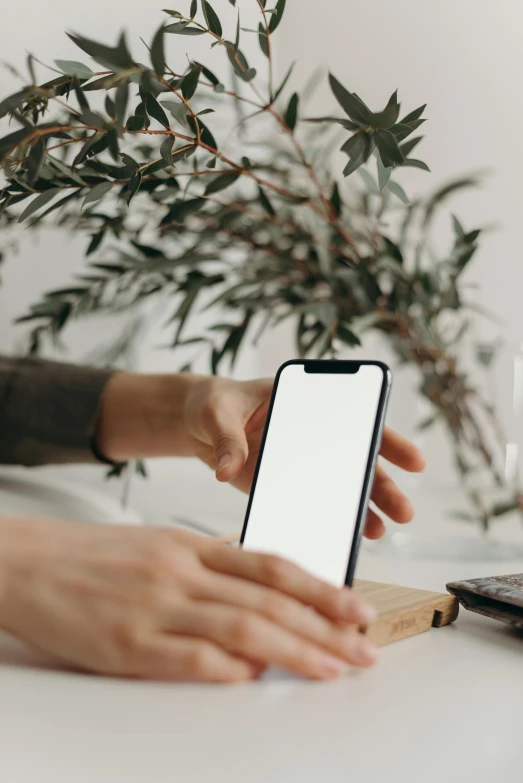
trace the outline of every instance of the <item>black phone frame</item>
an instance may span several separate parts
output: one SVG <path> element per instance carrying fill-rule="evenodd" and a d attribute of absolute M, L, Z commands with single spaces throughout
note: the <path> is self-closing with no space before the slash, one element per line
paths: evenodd
<path fill-rule="evenodd" d="M 243 545 L 263 455 L 280 378 L 283 371 L 287 366 L 298 365 L 303 366 L 306 373 L 347 374 L 356 374 L 361 367 L 370 365 L 379 367 L 383 373 L 383 379 L 362 490 L 355 528 L 351 545 L 345 580 L 345 586 L 352 586 L 360 542 L 366 516 L 382 438 L 388 401 L 392 382 L 392 374 L 390 368 L 385 363 L 375 360 L 305 360 L 293 359 L 282 364 L 276 373 L 260 448 L 244 520 L 239 546 Z"/>

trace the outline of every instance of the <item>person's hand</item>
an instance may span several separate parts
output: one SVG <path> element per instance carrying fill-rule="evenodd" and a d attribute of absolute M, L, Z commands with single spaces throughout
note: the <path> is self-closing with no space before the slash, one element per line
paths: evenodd
<path fill-rule="evenodd" d="M 193 438 L 193 449 L 195 454 L 215 471 L 218 480 L 231 483 L 244 492 L 250 491 L 259 452 L 273 384 L 273 380 L 259 380 L 243 382 L 219 378 L 208 378 L 193 387 L 187 398 L 184 414 L 186 432 Z M 382 464 L 378 464 L 371 498 L 380 511 L 397 523 L 406 523 L 412 519 L 413 509 L 409 500 L 389 477 Z M 413 444 L 389 428 L 385 428 L 380 454 L 382 458 L 409 472 L 417 472 L 423 470 L 425 462 L 422 454 Z M 365 536 L 373 539 L 381 537 L 385 531 L 384 523 L 378 513 L 369 508 L 366 525 Z"/>
<path fill-rule="evenodd" d="M 98 451 L 116 461 L 139 457 L 168 456 L 197 456 L 215 471 L 218 480 L 231 483 L 243 492 L 250 492 L 274 381 L 268 379 L 240 382 L 228 379 L 188 374 L 170 375 L 145 375 L 118 373 L 111 379 L 104 394 L 96 439 Z M 398 523 L 409 522 L 413 515 L 413 510 L 409 500 L 389 477 L 382 464 L 378 464 L 376 477 L 371 498 L 378 510 Z M 414 445 L 390 429 L 385 428 L 381 450 L 382 458 L 407 471 L 416 472 L 424 469 L 424 457 Z M 386 530 L 379 514 L 369 509 L 365 533 L 370 538 L 379 538 Z"/>
<path fill-rule="evenodd" d="M 103 674 L 151 679 L 232 682 L 256 678 L 268 665 L 277 665 L 310 678 L 323 679 L 340 676 L 350 665 L 367 666 L 376 661 L 377 647 L 356 630 L 373 619 L 373 610 L 354 590 L 334 588 L 280 558 L 235 549 L 189 532 L 164 529 L 85 525 L 40 519 L 0 519 L 0 627 L 67 664 Z"/>

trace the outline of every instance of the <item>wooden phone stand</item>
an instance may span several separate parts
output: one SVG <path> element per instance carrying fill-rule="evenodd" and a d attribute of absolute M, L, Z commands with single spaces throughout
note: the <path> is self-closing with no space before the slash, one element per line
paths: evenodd
<path fill-rule="evenodd" d="M 451 623 L 458 617 L 459 605 L 458 598 L 448 593 L 441 593 L 395 585 L 355 579 L 353 585 L 354 589 L 367 598 L 378 610 L 378 619 L 366 629 L 366 633 L 374 642 L 381 646 L 427 631 L 432 627 L 441 627 Z M 234 545 L 238 544 L 238 535 L 218 538 L 222 542 Z"/>
<path fill-rule="evenodd" d="M 459 605 L 457 598 L 447 593 L 439 593 L 400 586 L 362 580 L 354 580 L 354 589 L 367 598 L 377 608 L 379 618 L 367 629 L 366 634 L 379 645 L 385 645 L 426 631 L 433 627 L 440 627 L 451 623 L 458 617 Z"/>

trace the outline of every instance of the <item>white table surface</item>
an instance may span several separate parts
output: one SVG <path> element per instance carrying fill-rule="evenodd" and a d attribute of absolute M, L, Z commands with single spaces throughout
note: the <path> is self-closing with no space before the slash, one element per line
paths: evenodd
<path fill-rule="evenodd" d="M 496 622 L 462 611 L 456 623 L 383 648 L 381 663 L 371 671 L 355 671 L 339 682 L 311 683 L 274 672 L 261 682 L 235 686 L 205 686 L 134 682 L 78 674 L 61 669 L 7 636 L 0 637 L 0 781 L 7 783 L 195 783 L 210 781 L 233 783 L 400 783 L 512 783 L 522 777 L 521 708 L 523 701 L 523 638 Z M 226 487 L 218 487 L 197 467 L 167 463 L 154 469 L 153 481 L 133 487 L 133 506 L 156 521 L 167 522 L 178 512 L 228 533 L 240 527 L 244 500 Z M 449 579 L 523 571 L 523 561 L 487 563 L 418 562 L 381 554 L 363 547 L 358 570 L 361 577 L 441 590 Z M 77 478 L 99 488 L 99 471 L 54 469 L 43 476 Z M 430 503 L 431 525 L 438 525 L 442 510 Z"/>

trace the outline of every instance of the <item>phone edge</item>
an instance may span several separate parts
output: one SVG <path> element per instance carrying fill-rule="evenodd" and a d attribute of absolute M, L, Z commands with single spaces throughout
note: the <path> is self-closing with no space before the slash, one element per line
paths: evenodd
<path fill-rule="evenodd" d="M 375 472 L 382 438 L 388 401 L 390 394 L 392 378 L 392 373 L 387 364 L 378 360 L 347 360 L 354 364 L 377 366 L 383 371 L 383 380 L 375 423 L 364 480 L 355 528 L 350 548 L 350 552 L 344 584 L 348 587 L 352 585 L 363 529 L 362 523 L 366 513 L 370 499 L 370 493 Z M 272 390 L 259 452 L 245 514 L 239 544 L 240 548 L 244 541 L 264 450 L 277 390 L 281 374 L 286 367 L 294 365 L 304 365 L 310 360 L 304 359 L 291 359 L 281 364 L 276 373 Z M 338 360 L 323 360 L 327 363 Z"/>

